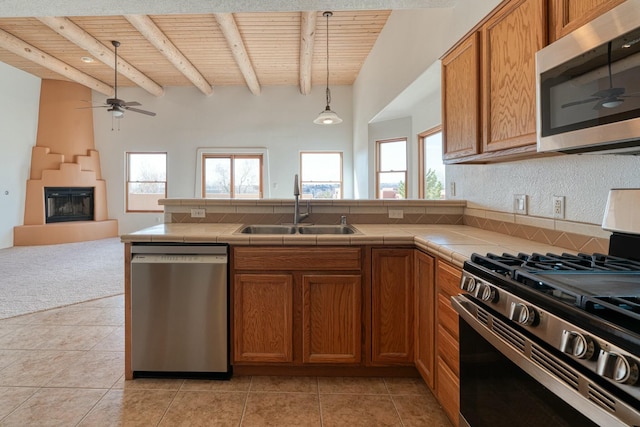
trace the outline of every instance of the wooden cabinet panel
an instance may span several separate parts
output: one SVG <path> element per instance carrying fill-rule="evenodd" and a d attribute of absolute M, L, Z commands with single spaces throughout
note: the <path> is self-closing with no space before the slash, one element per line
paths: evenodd
<path fill-rule="evenodd" d="M 435 334 L 435 284 L 434 282 L 435 262 L 433 257 L 416 250 L 415 253 L 415 269 L 416 273 L 415 280 L 415 332 L 414 345 L 415 353 L 414 357 L 416 366 L 426 384 L 432 389 L 434 388 Z"/>
<path fill-rule="evenodd" d="M 436 365 L 437 375 L 436 396 L 441 404 L 446 414 L 454 426 L 459 426 L 459 409 L 460 405 L 459 386 L 459 380 L 457 375 L 450 369 L 445 361 L 439 355 Z"/>
<path fill-rule="evenodd" d="M 311 249 L 306 249 L 298 247 L 239 247 L 234 249 L 234 268 L 238 270 L 260 270 L 264 271 L 285 270 L 297 271 L 324 270 L 359 270 L 361 266 L 361 249 L 357 247 L 315 247 Z"/>
<path fill-rule="evenodd" d="M 550 0 L 550 41 L 554 41 L 566 35 L 625 1 L 626 0 Z"/>
<path fill-rule="evenodd" d="M 479 50 L 479 33 L 475 32 L 452 51 L 442 58 L 442 81 L 443 159 L 449 159 L 478 154 L 480 141 L 480 73 Z"/>
<path fill-rule="evenodd" d="M 451 307 L 450 296 L 444 294 L 441 291 L 437 296 L 437 301 L 438 325 L 446 329 L 454 338 L 458 339 L 458 324 L 459 320 L 457 312 Z"/>
<path fill-rule="evenodd" d="M 546 0 L 516 0 L 508 3 L 487 21 L 482 27 L 483 67 L 483 152 L 502 150 L 536 144 L 536 90 L 535 53 L 547 44 L 547 13 Z"/>
<path fill-rule="evenodd" d="M 438 350 L 438 354 L 447 364 L 457 377 L 459 374 L 459 349 L 458 338 L 451 335 L 447 329 L 439 325 L 437 333 Z"/>
<path fill-rule="evenodd" d="M 389 363 L 400 364 L 413 362 L 413 320 L 414 302 L 413 293 L 414 289 L 413 280 L 413 249 L 372 249 L 372 256 L 372 363 L 377 364 L 385 364 Z"/>
<path fill-rule="evenodd" d="M 293 277 L 289 274 L 235 274 L 234 279 L 234 316 L 233 320 L 234 330 L 234 362 L 293 362 L 293 330 L 292 326 L 293 304 Z"/>
<path fill-rule="evenodd" d="M 437 287 L 439 291 L 449 296 L 453 296 L 457 295 L 461 292 L 460 285 L 462 274 L 461 270 L 442 261 L 438 261 L 437 268 Z"/>
<path fill-rule="evenodd" d="M 304 275 L 303 283 L 303 363 L 359 363 L 361 359 L 361 352 L 362 308 L 361 299 L 362 279 L 360 275 Z"/>

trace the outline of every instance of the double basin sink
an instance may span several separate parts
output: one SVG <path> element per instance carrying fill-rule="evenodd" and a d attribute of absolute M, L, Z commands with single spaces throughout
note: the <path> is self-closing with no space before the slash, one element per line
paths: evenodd
<path fill-rule="evenodd" d="M 243 234 L 284 234 L 288 235 L 295 234 L 311 235 L 326 234 L 343 235 L 357 233 L 353 227 L 346 225 L 282 225 L 267 225 L 257 224 L 255 225 L 245 225 L 238 231 Z"/>

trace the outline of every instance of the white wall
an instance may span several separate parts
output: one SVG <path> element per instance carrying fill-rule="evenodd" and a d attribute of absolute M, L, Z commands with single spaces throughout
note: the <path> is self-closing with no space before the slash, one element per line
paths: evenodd
<path fill-rule="evenodd" d="M 2 160 L 0 171 L 0 248 L 13 247 L 13 226 L 23 225 L 24 208 L 26 193 L 26 183 L 29 178 L 31 151 L 36 142 L 40 87 L 40 79 L 0 62 L 0 149 Z"/>
<path fill-rule="evenodd" d="M 460 38 L 498 4 L 501 0 L 459 0 L 454 8 L 441 8 L 394 11 L 390 16 L 371 52 L 367 58 L 353 87 L 354 93 L 354 180 L 356 197 L 366 198 L 371 193 L 368 179 L 374 160 L 368 152 L 367 124 L 425 71 Z M 440 81 L 434 81 L 432 87 L 425 87 L 425 93 L 433 91 Z M 415 123 L 417 127 L 427 129 L 428 124 Z M 407 115 L 413 115 L 409 109 Z M 426 119 L 427 123 L 434 120 Z"/>
<path fill-rule="evenodd" d="M 109 217 L 119 220 L 120 233 L 127 233 L 162 221 L 161 214 L 125 213 L 125 153 L 129 151 L 168 151 L 168 197 L 195 197 L 196 149 L 205 147 L 218 148 L 265 147 L 269 150 L 270 198 L 293 198 L 293 177 L 299 170 L 299 151 L 304 150 L 326 150 L 343 151 L 345 198 L 353 198 L 351 86 L 332 86 L 332 107 L 344 120 L 342 124 L 328 127 L 313 124 L 313 120 L 325 107 L 324 87 L 314 87 L 311 96 L 301 95 L 297 87 L 262 87 L 262 95 L 254 96 L 244 87 L 215 87 L 213 96 L 207 97 L 192 87 L 169 87 L 161 98 L 156 98 L 137 88 L 121 88 L 119 98 L 138 101 L 144 105 L 140 108 L 157 112 L 156 118 L 128 112 L 119 122 L 113 119 L 116 129 L 112 131 L 112 120 L 105 109 L 96 109 L 94 113 L 95 143 L 100 153 L 103 175 L 107 182 Z M 94 102 L 102 103 L 106 97 L 94 92 Z"/>

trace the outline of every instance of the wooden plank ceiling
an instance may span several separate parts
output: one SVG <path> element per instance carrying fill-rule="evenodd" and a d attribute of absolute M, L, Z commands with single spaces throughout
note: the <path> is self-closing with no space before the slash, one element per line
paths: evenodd
<path fill-rule="evenodd" d="M 0 61 L 41 78 L 77 81 L 107 95 L 112 95 L 114 81 L 112 40 L 119 40 L 118 86 L 141 86 L 158 97 L 167 86 L 196 86 L 208 96 L 218 86 L 246 85 L 257 96 L 262 85 L 297 85 L 305 95 L 311 85 L 326 85 L 326 20 L 322 11 L 312 12 L 287 12 L 179 15 L 136 15 L 118 16 L 26 18 L 0 18 Z M 329 21 L 330 85 L 349 85 L 353 83 L 391 11 L 336 11 Z M 140 31 L 141 21 L 156 32 Z M 81 57 L 95 57 L 92 63 L 82 62 Z M 305 36 L 305 21 L 311 25 Z M 91 77 L 104 84 L 92 83 Z M 169 60 L 173 56 L 176 66 Z"/>

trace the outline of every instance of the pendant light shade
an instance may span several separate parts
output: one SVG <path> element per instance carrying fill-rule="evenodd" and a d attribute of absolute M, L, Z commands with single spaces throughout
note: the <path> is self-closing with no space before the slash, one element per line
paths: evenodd
<path fill-rule="evenodd" d="M 330 108 L 331 96 L 329 85 L 329 19 L 334 13 L 327 11 L 322 14 L 326 17 L 326 59 L 327 63 L 326 80 L 326 106 L 325 108 L 314 121 L 315 124 L 327 125 L 338 124 L 342 122 L 342 119 Z"/>

